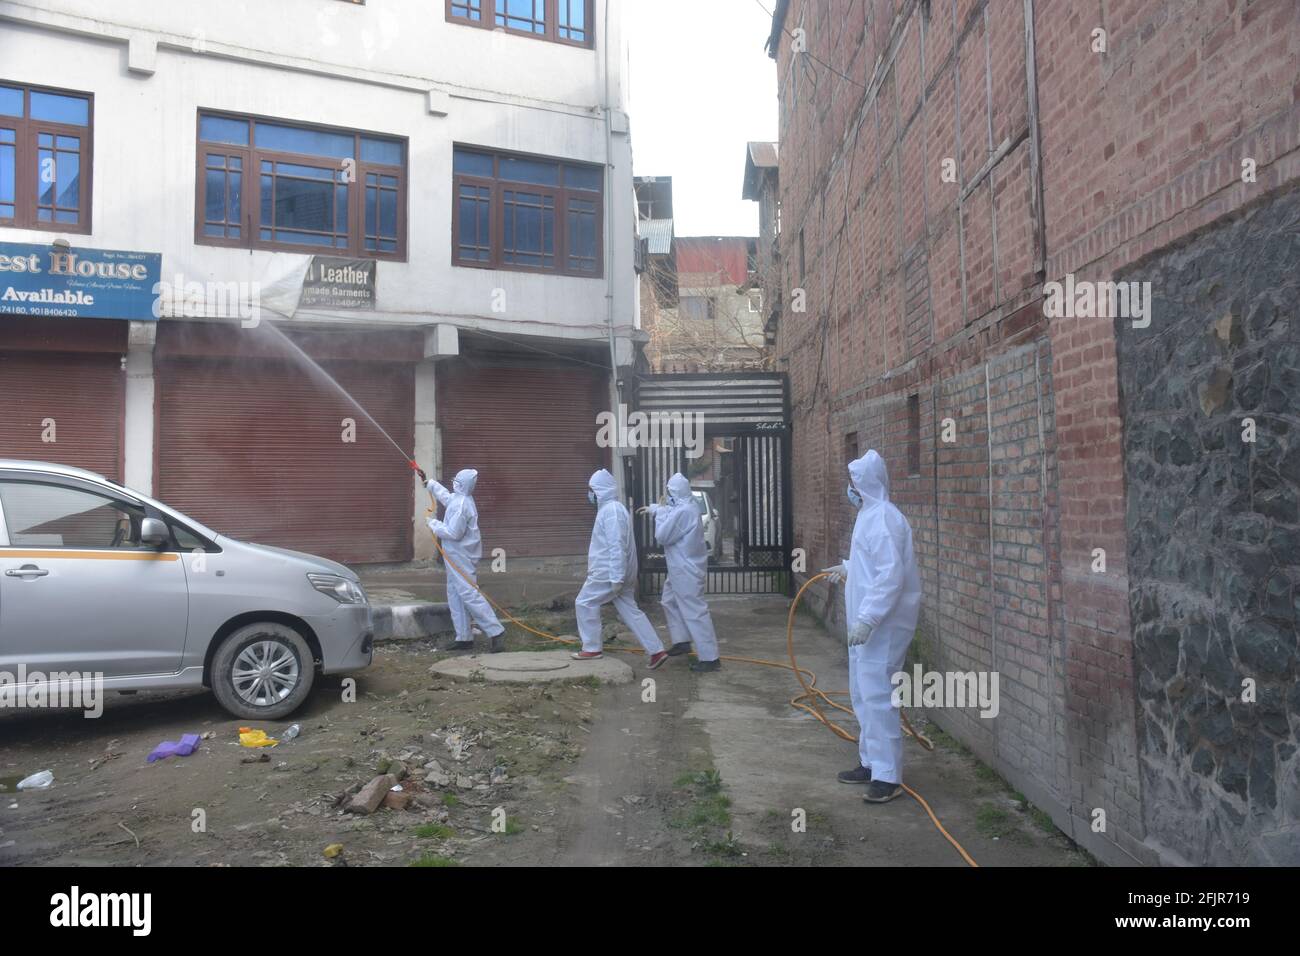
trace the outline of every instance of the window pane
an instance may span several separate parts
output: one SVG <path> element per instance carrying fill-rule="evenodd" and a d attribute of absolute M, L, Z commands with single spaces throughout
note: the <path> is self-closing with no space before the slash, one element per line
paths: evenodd
<path fill-rule="evenodd" d="M 294 164 L 272 163 L 272 174 L 262 176 L 262 236 L 278 242 L 328 246 L 345 249 L 348 244 L 347 185 L 334 182 L 336 170 L 315 168 Z M 305 173 L 314 174 L 309 178 L 300 178 Z"/>
<path fill-rule="evenodd" d="M 481 7 L 482 0 L 453 0 L 451 7 L 452 16 L 464 18 L 475 22 L 479 22 L 482 16 Z"/>
<path fill-rule="evenodd" d="M 57 206 L 63 209 L 79 209 L 79 187 L 80 157 L 78 153 L 60 152 L 57 155 Z"/>
<path fill-rule="evenodd" d="M 0 86 L 0 115 L 16 116 L 21 117 L 23 113 L 23 91 L 19 88 Z"/>
<path fill-rule="evenodd" d="M 586 42 L 588 38 L 586 18 L 586 0 L 557 0 L 558 6 L 558 21 L 557 28 L 560 38 L 580 42 Z"/>
<path fill-rule="evenodd" d="M 568 205 L 568 215 L 566 224 L 568 251 L 566 268 L 572 271 L 591 273 L 597 272 L 597 205 L 594 201 L 570 199 Z"/>
<path fill-rule="evenodd" d="M 249 146 L 249 122 L 245 120 L 213 116 L 200 116 L 200 138 L 204 141 Z"/>
<path fill-rule="evenodd" d="M 355 158 L 355 137 L 351 135 L 258 122 L 255 126 L 255 143 L 258 148 L 316 156 L 343 158 Z"/>
<path fill-rule="evenodd" d="M 33 90 L 30 94 L 30 118 L 83 126 L 88 124 L 89 116 L 89 102 L 86 98 L 37 91 Z"/>
<path fill-rule="evenodd" d="M 511 29 L 541 34 L 545 34 L 545 0 L 496 0 L 496 24 Z"/>
<path fill-rule="evenodd" d="M 79 490 L 60 486 L 13 482 L 0 485 L 0 501 L 5 513 L 12 545 L 22 547 L 59 548 L 138 548 L 141 523 L 144 516 L 142 508 Z"/>
<path fill-rule="evenodd" d="M 493 161 L 491 155 L 456 149 L 454 153 L 453 168 L 454 172 L 484 177 L 493 177 Z"/>
<path fill-rule="evenodd" d="M 0 208 L 0 218 L 12 218 L 14 211 L 12 207 L 16 201 L 16 170 L 15 166 L 16 150 L 15 145 L 0 145 L 0 205 L 8 208 Z M 7 131 L 0 130 L 0 134 Z"/>
<path fill-rule="evenodd" d="M 543 185 L 558 185 L 558 164 L 511 157 L 502 157 L 500 161 L 500 179 Z"/>
<path fill-rule="evenodd" d="M 363 161 L 396 166 L 402 166 L 402 143 L 394 141 L 363 137 L 361 141 L 361 157 Z"/>
<path fill-rule="evenodd" d="M 503 250 L 503 262 L 541 268 L 554 267 L 554 198 L 543 194 L 506 190 L 503 194 L 504 217 Z"/>
<path fill-rule="evenodd" d="M 226 218 L 226 174 L 221 171 L 208 169 L 205 181 L 205 222 L 224 222 Z"/>
<path fill-rule="evenodd" d="M 486 187 L 462 185 L 459 192 L 458 209 L 458 258 L 476 261 L 489 261 L 491 257 L 491 247 L 489 225 L 490 203 L 490 190 Z"/>
<path fill-rule="evenodd" d="M 598 167 L 565 165 L 565 185 L 570 188 L 577 188 L 595 191 L 601 191 L 603 182 L 603 171 Z"/>

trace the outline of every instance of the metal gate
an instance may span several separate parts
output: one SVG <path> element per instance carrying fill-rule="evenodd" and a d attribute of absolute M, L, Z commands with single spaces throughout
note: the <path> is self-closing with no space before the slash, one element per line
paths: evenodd
<path fill-rule="evenodd" d="M 661 442 L 637 448 L 630 485 L 636 508 L 662 499 L 668 478 L 678 470 L 689 478 L 710 551 L 708 593 L 791 593 L 791 551 L 792 531 L 789 405 L 787 381 L 782 373 L 739 373 L 649 374 L 638 379 L 633 408 L 647 417 L 658 416 L 658 422 L 675 421 L 698 431 L 694 449 L 685 442 Z M 654 541 L 652 518 L 644 516 L 634 519 L 638 550 L 640 586 L 643 593 L 660 593 L 667 572 L 663 552 Z"/>

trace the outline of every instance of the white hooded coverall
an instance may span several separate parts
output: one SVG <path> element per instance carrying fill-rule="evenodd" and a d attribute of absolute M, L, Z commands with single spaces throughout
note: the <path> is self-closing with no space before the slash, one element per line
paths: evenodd
<path fill-rule="evenodd" d="M 478 473 L 473 469 L 464 469 L 456 474 L 451 492 L 436 480 L 430 480 L 426 486 L 444 508 L 443 520 L 432 517 L 427 524 L 439 539 L 448 561 L 457 567 L 447 566 L 447 599 L 457 642 L 472 642 L 471 618 L 489 638 L 504 633 L 504 628 L 483 596 L 470 582 L 476 582 L 476 566 L 482 555 L 482 544 L 476 505 L 472 496 Z"/>
<path fill-rule="evenodd" d="M 873 780 L 901 783 L 902 743 L 898 710 L 892 706 L 892 675 L 902 670 L 917 625 L 922 589 L 914 554 L 911 529 L 903 514 L 889 501 L 887 469 L 879 453 L 871 450 L 848 466 L 851 483 L 863 499 L 854 526 L 845 588 L 846 622 L 851 630 L 858 622 L 873 629 L 866 644 L 849 647 L 850 696 L 860 728 L 859 757 L 861 765 L 870 769 Z"/>
<path fill-rule="evenodd" d="M 671 501 L 666 505 L 650 505 L 649 510 L 654 519 L 656 541 L 664 548 L 667 567 L 667 576 L 661 599 L 673 644 L 693 641 L 699 661 L 715 661 L 719 656 L 717 638 L 709 610 L 703 596 L 706 589 L 708 560 L 700 513 L 693 498 L 688 478 L 677 472 L 666 483 Z"/>
<path fill-rule="evenodd" d="M 587 578 L 575 601 L 576 618 L 583 651 L 593 653 L 601 651 L 603 646 L 600 618 L 600 606 L 612 601 L 620 617 L 650 656 L 663 651 L 663 645 L 649 620 L 635 602 L 637 560 L 631 517 L 627 509 L 618 499 L 615 478 L 602 468 L 592 475 L 589 484 L 596 496 L 598 507 L 589 547 Z"/>

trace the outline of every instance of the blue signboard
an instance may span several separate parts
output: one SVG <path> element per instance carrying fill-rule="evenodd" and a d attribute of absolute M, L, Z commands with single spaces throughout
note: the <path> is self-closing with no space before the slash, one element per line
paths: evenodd
<path fill-rule="evenodd" d="M 0 315 L 97 318 L 144 321 L 156 321 L 153 306 L 161 273 L 161 255 L 156 253 L 5 243 L 0 243 Z"/>

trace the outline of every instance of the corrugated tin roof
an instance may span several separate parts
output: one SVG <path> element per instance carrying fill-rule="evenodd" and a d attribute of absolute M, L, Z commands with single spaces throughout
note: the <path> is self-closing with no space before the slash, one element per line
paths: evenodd
<path fill-rule="evenodd" d="M 778 144 L 774 142 L 764 142 L 750 141 L 748 145 L 750 159 L 757 167 L 778 167 Z"/>
<path fill-rule="evenodd" d="M 670 255 L 673 236 L 673 219 L 643 219 L 639 221 L 640 236 L 648 240 L 648 251 L 650 255 Z"/>
<path fill-rule="evenodd" d="M 759 200 L 760 169 L 779 169 L 778 143 L 753 141 L 747 144 L 747 151 L 742 196 L 745 200 Z"/>

